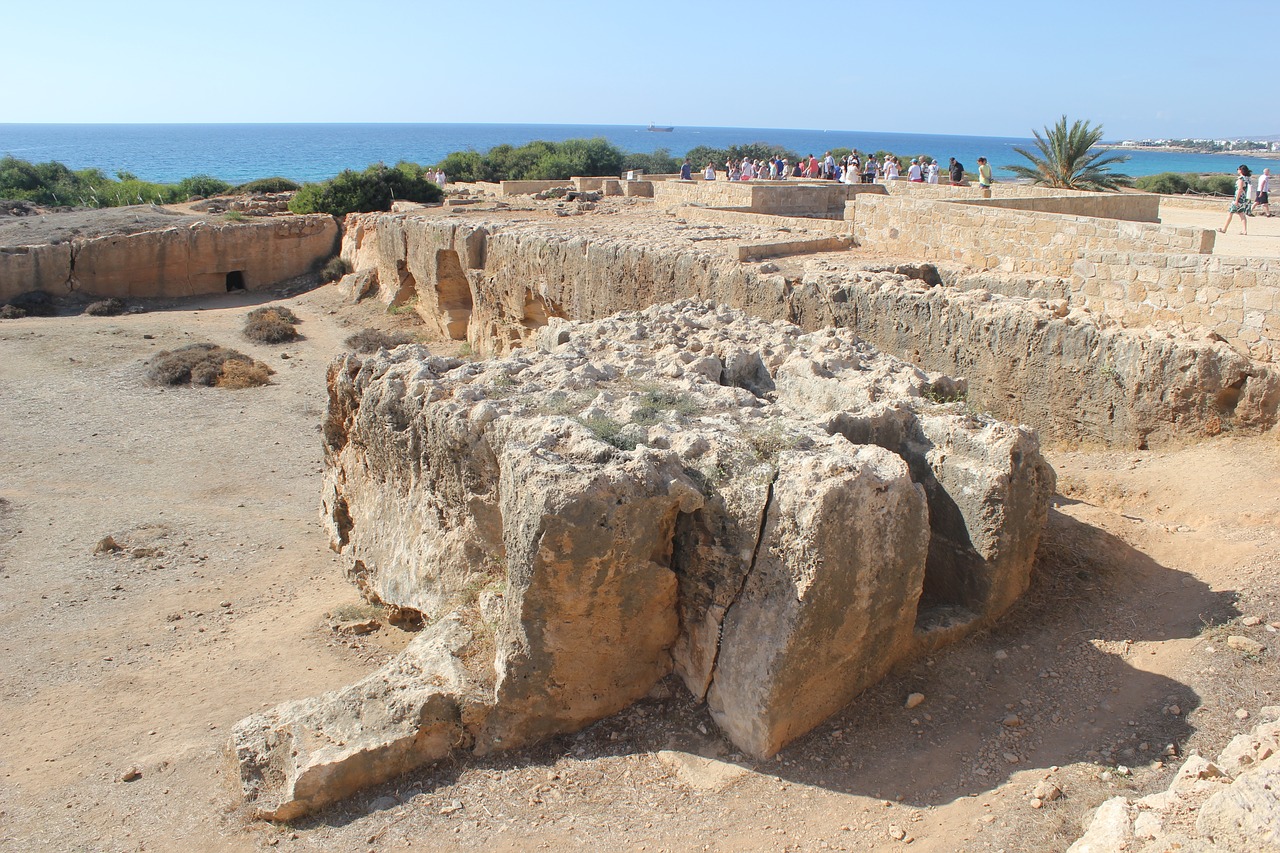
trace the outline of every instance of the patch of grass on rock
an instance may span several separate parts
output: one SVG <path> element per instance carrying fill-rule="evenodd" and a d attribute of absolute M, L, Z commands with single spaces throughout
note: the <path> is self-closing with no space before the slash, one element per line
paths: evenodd
<path fill-rule="evenodd" d="M 248 314 L 243 332 L 246 338 L 259 343 L 270 344 L 284 343 L 299 338 L 295 327 L 301 320 L 288 308 L 277 306 L 269 306 L 255 309 Z"/>
<path fill-rule="evenodd" d="M 239 352 L 210 343 L 195 343 L 174 350 L 160 352 L 148 362 L 146 376 L 150 382 L 161 385 L 174 386 L 190 384 L 238 389 L 268 384 L 270 375 L 274 372 L 267 365 Z"/>

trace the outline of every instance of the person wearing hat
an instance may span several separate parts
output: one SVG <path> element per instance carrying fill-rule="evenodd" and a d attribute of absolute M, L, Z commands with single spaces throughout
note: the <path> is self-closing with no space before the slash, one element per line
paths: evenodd
<path fill-rule="evenodd" d="M 919 162 L 918 158 L 912 158 L 908 173 L 909 182 L 923 182 L 923 171 Z"/>

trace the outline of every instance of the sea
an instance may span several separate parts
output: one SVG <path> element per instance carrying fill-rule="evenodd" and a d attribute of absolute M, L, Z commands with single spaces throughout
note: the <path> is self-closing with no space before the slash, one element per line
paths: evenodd
<path fill-rule="evenodd" d="M 760 141 L 808 156 L 843 146 L 863 151 L 888 150 L 903 156 L 928 155 L 944 162 L 954 156 L 972 172 L 979 156 L 987 156 L 997 176 L 1010 174 L 1003 166 L 1025 162 L 1013 148 L 1034 146 L 1033 139 L 866 131 L 728 127 L 675 127 L 669 132 L 652 131 L 646 126 L 541 124 L 0 124 L 0 153 L 33 162 L 58 161 L 73 169 L 97 168 L 112 176 L 122 170 L 148 181 L 171 183 L 193 175 L 206 174 L 234 183 L 275 175 L 302 182 L 324 180 L 347 168 L 359 169 L 376 162 L 394 163 L 403 160 L 433 165 L 453 151 L 474 150 L 482 152 L 501 144 L 519 146 L 535 140 L 554 141 L 602 137 L 628 153 L 652 153 L 660 148 L 677 157 L 698 146 L 723 147 Z M 1240 154 L 1221 155 L 1129 150 L 1130 160 L 1117 169 L 1135 177 L 1163 172 L 1232 173 L 1240 163 L 1254 163 Z"/>

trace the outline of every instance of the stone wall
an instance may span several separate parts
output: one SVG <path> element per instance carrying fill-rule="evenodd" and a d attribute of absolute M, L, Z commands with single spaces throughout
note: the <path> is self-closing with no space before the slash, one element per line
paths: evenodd
<path fill-rule="evenodd" d="M 998 269 L 1007 273 L 1070 276 L 1075 262 L 1086 252 L 1155 252 L 1206 254 L 1212 251 L 1214 232 L 1201 229 L 1165 227 L 1157 224 L 1017 210 L 973 204 L 919 200 L 901 197 L 863 194 L 853 201 L 854 232 L 858 243 L 889 251 L 897 249 L 917 259 L 963 263 L 979 269 Z"/>
<path fill-rule="evenodd" d="M 969 404 L 1008 420 L 1033 425 L 1050 439 L 1128 447 L 1154 445 L 1204 433 L 1229 418 L 1241 431 L 1271 427 L 1280 401 L 1280 373 L 1247 358 L 1220 341 L 1157 329 L 1127 329 L 1099 323 L 1083 311 L 1066 311 L 1040 300 L 1001 297 L 981 289 L 964 292 L 889 273 L 815 271 L 798 280 L 764 272 L 708 251 L 659 249 L 638 238 L 588 237 L 536 225 L 404 215 L 374 214 L 349 217 L 344 254 L 358 269 L 403 270 L 412 278 L 420 314 L 452 337 L 459 335 L 458 317 L 438 306 L 458 295 L 459 271 L 470 287 L 464 335 L 478 353 L 505 352 L 554 317 L 588 320 L 686 297 L 712 299 L 768 320 L 785 320 L 811 330 L 831 326 L 847 326 L 874 345 L 926 368 L 969 379 Z M 431 259 L 448 246 L 463 260 L 447 277 Z M 993 211 L 951 205 L 970 214 L 991 215 Z M 1129 228 L 1155 228 L 1131 223 L 1111 223 Z"/>
<path fill-rule="evenodd" d="M 1028 197 L 996 197 L 973 199 L 955 199 L 953 203 L 1007 209 L 1071 215 L 1138 222 L 1159 223 L 1160 196 L 1144 194 L 1099 193 Z"/>
<path fill-rule="evenodd" d="M 1174 325 L 1186 328 L 1204 325 L 1261 362 L 1280 359 L 1280 259 L 1260 259 L 1209 255 L 1109 252 L 1087 252 L 1073 266 L 1073 275 L 1069 280 L 1072 302 L 1130 325 Z"/>
<path fill-rule="evenodd" d="M 944 182 L 939 184 L 915 183 L 901 179 L 896 181 L 884 181 L 880 183 L 888 194 L 917 198 L 944 199 L 983 199 L 1065 197 L 1077 198 L 1096 197 L 1109 197 L 1115 195 L 1108 193 L 1093 193 L 1044 187 L 1012 182 L 996 182 L 988 193 L 980 188 L 975 182 L 953 187 Z"/>
<path fill-rule="evenodd" d="M 531 195 L 551 189 L 561 187 L 568 187 L 572 186 L 571 180 L 521 180 L 517 181 L 505 180 L 500 182 L 499 194 L 503 196 L 524 195 Z"/>
<path fill-rule="evenodd" d="M 0 303 L 24 291 L 41 290 L 61 295 L 73 290 L 100 297 L 179 297 L 267 287 L 308 272 L 338 249 L 339 223 L 331 216 L 318 214 L 247 223 L 196 223 L 192 226 L 75 240 L 59 245 L 0 249 Z"/>
<path fill-rule="evenodd" d="M 847 201 L 861 194 L 884 195 L 885 189 L 879 185 L 847 185 L 834 182 L 766 181 L 666 181 L 653 184 L 655 203 L 664 206 L 697 205 L 745 209 L 758 213 L 781 216 L 844 219 Z"/>
<path fill-rule="evenodd" d="M 818 219 L 803 217 L 782 217 L 758 213 L 747 209 L 730 209 L 687 206 L 678 208 L 674 211 L 676 215 L 689 221 L 724 224 L 741 224 L 772 227 L 784 227 L 796 230 L 841 234 L 852 233 L 852 222 L 841 220 Z"/>

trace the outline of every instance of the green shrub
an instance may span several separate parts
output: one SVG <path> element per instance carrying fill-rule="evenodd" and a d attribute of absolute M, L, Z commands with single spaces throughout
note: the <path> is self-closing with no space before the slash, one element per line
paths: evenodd
<path fill-rule="evenodd" d="M 86 306 L 83 313 L 87 315 L 96 316 L 116 316 L 124 313 L 126 306 L 125 302 L 118 298 L 113 297 L 107 299 L 93 302 Z"/>
<path fill-rule="evenodd" d="M 221 195 L 229 192 L 232 188 L 230 184 L 226 182 L 208 175 L 195 175 L 184 179 L 178 183 L 175 194 L 177 199 L 184 201 L 194 197 L 206 197 Z"/>
<path fill-rule="evenodd" d="M 274 193 L 298 191 L 301 185 L 294 181 L 281 177 L 269 177 L 254 180 L 237 186 L 232 191 L 238 194 Z"/>
<path fill-rule="evenodd" d="M 1202 177 L 1191 173 L 1182 173 L 1167 172 L 1137 178 L 1134 185 L 1139 189 L 1147 192 L 1163 194 L 1205 194 L 1229 196 L 1233 195 L 1235 190 L 1235 178 L 1229 175 L 1210 175 Z"/>
<path fill-rule="evenodd" d="M 224 220 L 232 222 L 241 222 L 246 221 L 248 217 L 242 212 L 238 210 L 228 210 L 224 215 Z"/>
<path fill-rule="evenodd" d="M 624 434 L 625 426 L 613 419 L 606 416 L 594 416 L 581 421 L 585 426 L 600 440 L 620 450 L 627 451 L 636 450 L 637 442 L 631 437 Z"/>
<path fill-rule="evenodd" d="M 1186 193 L 1195 179 L 1194 175 L 1166 172 L 1154 175 L 1140 177 L 1136 179 L 1135 184 L 1137 188 L 1146 192 L 1165 194 L 1179 194 Z"/>
<path fill-rule="evenodd" d="M 393 169 L 381 164 L 373 164 L 361 173 L 345 170 L 330 181 L 305 184 L 295 195 L 288 205 L 291 211 L 298 214 L 311 213 L 325 213 L 336 216 L 357 212 L 388 211 L 395 199 L 419 202 L 437 202 L 443 199 L 443 191 L 434 183 L 424 177 L 424 169 L 416 164 L 400 163 Z"/>
<path fill-rule="evenodd" d="M 344 343 L 346 347 L 358 353 L 366 354 L 376 352 L 380 349 L 391 349 L 404 344 L 413 343 L 415 339 L 412 335 L 404 332 L 388 332 L 371 328 L 366 328 L 346 338 Z"/>
<path fill-rule="evenodd" d="M 624 156 L 620 171 L 624 173 L 631 170 L 642 170 L 647 174 L 670 174 L 678 172 L 682 161 L 670 155 L 669 149 L 660 148 L 649 154 L 639 153 L 631 153 Z M 705 161 L 701 164 L 693 164 L 694 171 L 705 167 Z"/>
<path fill-rule="evenodd" d="M 722 169 L 727 159 L 738 163 L 744 158 L 766 160 L 776 155 L 780 155 L 792 165 L 802 156 L 791 150 L 764 142 L 754 142 L 741 145 L 733 145 L 726 148 L 712 148 L 705 146 L 699 146 L 690 150 L 687 154 L 696 170 L 704 168 L 708 162 L 713 163 L 717 169 Z"/>
<path fill-rule="evenodd" d="M 621 174 L 625 154 L 603 138 L 588 139 L 570 139 L 560 143 L 537 140 L 520 147 L 505 145 L 495 146 L 483 155 L 473 150 L 450 153 L 439 165 L 451 181 L 557 180 L 575 176 L 616 176 Z"/>

